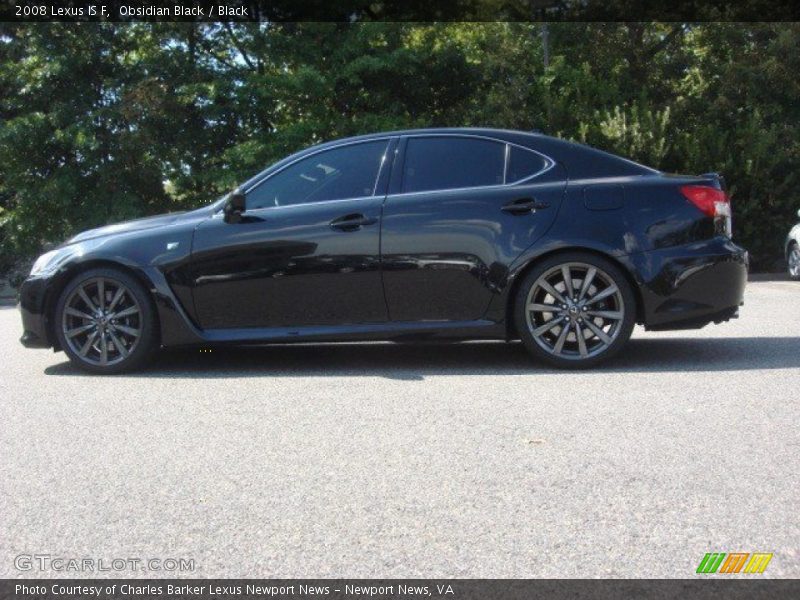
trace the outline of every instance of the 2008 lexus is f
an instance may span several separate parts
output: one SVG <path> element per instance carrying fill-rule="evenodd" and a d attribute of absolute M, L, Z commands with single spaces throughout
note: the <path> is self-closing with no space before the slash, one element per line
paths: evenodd
<path fill-rule="evenodd" d="M 214 204 L 192 211 L 148 218 L 86 231 L 38 259 L 20 291 L 24 346 L 63 349 L 76 365 L 96 373 L 115 373 L 137 367 L 160 346 L 359 340 L 520 339 L 537 360 L 559 367 L 589 367 L 613 356 L 625 345 L 636 322 L 651 330 L 690 329 L 736 317 L 746 281 L 748 253 L 731 241 L 731 207 L 719 175 L 672 176 L 593 148 L 537 134 L 491 129 L 430 129 L 373 134 L 316 145 L 272 165 Z"/>

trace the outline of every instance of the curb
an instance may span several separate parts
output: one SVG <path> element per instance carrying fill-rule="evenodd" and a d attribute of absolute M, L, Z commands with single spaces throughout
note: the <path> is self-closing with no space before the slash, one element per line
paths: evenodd
<path fill-rule="evenodd" d="M 748 274 L 748 282 L 774 281 L 792 281 L 789 277 L 788 273 L 779 272 L 781 273 L 752 273 Z"/>

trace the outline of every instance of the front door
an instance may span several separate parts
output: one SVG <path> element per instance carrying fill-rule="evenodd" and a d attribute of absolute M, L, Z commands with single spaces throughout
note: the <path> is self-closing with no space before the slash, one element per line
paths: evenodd
<path fill-rule="evenodd" d="M 352 143 L 315 153 L 295 161 L 246 191 L 246 210 L 240 223 L 227 223 L 219 214 L 202 223 L 195 232 L 191 265 L 188 270 L 199 325 L 205 329 L 295 327 L 384 322 L 388 319 L 380 272 L 380 222 L 384 191 L 377 188 L 389 141 L 384 139 Z"/>

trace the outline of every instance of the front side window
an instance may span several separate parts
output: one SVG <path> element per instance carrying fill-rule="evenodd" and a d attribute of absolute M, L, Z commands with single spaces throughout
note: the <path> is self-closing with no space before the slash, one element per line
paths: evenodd
<path fill-rule="evenodd" d="M 377 177 L 388 145 L 387 140 L 352 144 L 320 152 L 298 161 L 272 176 L 247 193 L 247 208 L 252 209 L 293 205 L 370 196 L 374 194 Z"/>
<path fill-rule="evenodd" d="M 504 184 L 505 144 L 494 141 L 476 138 L 439 136 L 429 137 L 409 138 L 407 143 L 403 171 L 403 192 L 416 192 L 497 185 Z"/>

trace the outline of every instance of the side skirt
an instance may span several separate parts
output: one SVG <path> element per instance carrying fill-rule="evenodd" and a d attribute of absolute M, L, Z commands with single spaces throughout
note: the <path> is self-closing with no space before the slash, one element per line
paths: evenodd
<path fill-rule="evenodd" d="M 486 320 L 439 322 L 402 322 L 348 325 L 342 326 L 319 326 L 283 328 L 212 329 L 199 332 L 203 340 L 209 343 L 240 343 L 299 342 L 368 341 L 382 340 L 393 341 L 421 341 L 483 339 L 505 339 L 505 327 L 501 324 Z"/>

